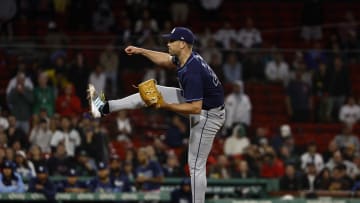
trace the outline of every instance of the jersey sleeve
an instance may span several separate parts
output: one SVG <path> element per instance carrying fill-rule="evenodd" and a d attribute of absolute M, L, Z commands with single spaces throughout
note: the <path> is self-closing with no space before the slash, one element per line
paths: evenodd
<path fill-rule="evenodd" d="M 192 74 L 187 76 L 185 80 L 184 92 L 184 97 L 186 100 L 186 102 L 196 101 L 204 99 L 203 98 L 203 84 L 202 79 L 200 73 L 194 73 Z"/>

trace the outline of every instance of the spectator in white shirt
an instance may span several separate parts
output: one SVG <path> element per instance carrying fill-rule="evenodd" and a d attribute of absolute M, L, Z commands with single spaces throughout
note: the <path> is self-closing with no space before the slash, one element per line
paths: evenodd
<path fill-rule="evenodd" d="M 125 140 L 123 141 L 129 141 L 129 137 L 132 132 L 132 126 L 126 110 L 122 110 L 118 112 L 116 119 L 117 128 L 118 132 L 117 139 L 119 141 Z"/>
<path fill-rule="evenodd" d="M 246 18 L 245 27 L 241 29 L 240 30 L 237 37 L 237 41 L 240 45 L 241 47 L 245 48 L 249 48 L 260 47 L 262 42 L 262 39 L 260 31 L 254 27 L 254 23 L 252 18 L 251 17 L 247 17 L 249 18 Z"/>
<path fill-rule="evenodd" d="M 57 147 L 59 143 L 63 143 L 66 149 L 67 155 L 71 157 L 75 156 L 75 151 L 77 147 L 81 145 L 81 139 L 78 131 L 72 128 L 71 127 L 70 118 L 66 117 L 62 117 L 61 122 L 61 129 L 55 131 L 50 143 L 53 150 Z"/>
<path fill-rule="evenodd" d="M 232 43 L 236 42 L 236 36 L 237 38 L 236 31 L 235 29 L 234 29 L 229 21 L 225 21 L 222 27 L 219 29 L 217 31 L 214 35 L 214 37 L 217 43 L 219 43 L 225 50 L 229 50 L 231 46 L 231 42 Z"/>
<path fill-rule="evenodd" d="M 356 123 L 360 118 L 360 106 L 356 104 L 355 98 L 352 96 L 350 96 L 347 101 L 347 103 L 343 105 L 340 109 L 339 114 L 339 120 L 345 124 L 352 125 Z"/>
<path fill-rule="evenodd" d="M 251 122 L 251 111 L 252 107 L 251 102 L 249 97 L 244 91 L 244 85 L 242 81 L 238 80 L 234 82 L 233 83 L 233 91 L 226 97 L 225 101 L 226 115 L 225 128 L 229 129 L 232 128 L 235 123 L 240 123 L 246 125 L 246 126 L 250 126 Z"/>
<path fill-rule="evenodd" d="M 32 146 L 33 145 L 37 145 L 41 148 L 42 152 L 46 153 L 50 153 L 51 152 L 50 143 L 53 134 L 50 129 L 48 121 L 45 119 L 40 119 L 39 124 L 37 125 L 31 130 L 29 140 Z"/>
<path fill-rule="evenodd" d="M 26 88 L 27 87 L 32 90 L 34 87 L 33 83 L 30 78 L 25 75 L 24 71 L 19 71 L 16 76 L 11 79 L 10 80 L 7 86 L 6 90 L 6 94 L 8 95 L 12 89 L 16 88 L 18 79 L 19 80 L 24 80 L 24 84 Z"/>
<path fill-rule="evenodd" d="M 276 82 L 280 82 L 284 84 L 285 85 L 287 85 L 290 75 L 289 71 L 289 67 L 288 63 L 283 60 L 283 57 L 281 53 L 278 52 L 274 54 L 274 59 L 268 62 L 267 63 L 265 69 L 265 74 L 268 81 Z"/>
<path fill-rule="evenodd" d="M 321 171 L 324 166 L 324 163 L 323 158 L 321 154 L 317 152 L 317 147 L 315 142 L 313 142 L 308 145 L 307 152 L 303 153 L 301 156 L 301 167 L 304 171 L 305 170 L 308 164 L 314 164 L 316 171 Z"/>
<path fill-rule="evenodd" d="M 234 156 L 243 154 L 247 146 L 248 147 L 250 145 L 250 141 L 246 136 L 246 131 L 243 125 L 239 124 L 233 128 L 232 134 L 230 137 L 226 138 L 224 145 L 224 154 L 228 156 Z"/>
<path fill-rule="evenodd" d="M 106 74 L 104 72 L 103 68 L 99 63 L 97 66 L 96 64 L 95 70 L 90 74 L 89 79 L 89 83 L 94 85 L 94 86 L 98 91 L 99 92 L 105 92 L 106 84 Z"/>

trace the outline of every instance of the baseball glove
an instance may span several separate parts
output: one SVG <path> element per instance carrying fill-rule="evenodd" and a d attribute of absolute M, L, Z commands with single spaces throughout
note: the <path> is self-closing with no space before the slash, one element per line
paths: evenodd
<path fill-rule="evenodd" d="M 156 80 L 152 79 L 150 79 L 139 84 L 138 87 L 140 95 L 142 99 L 146 104 L 148 106 L 153 106 L 157 108 L 158 108 L 162 105 L 164 101 L 162 96 L 156 86 Z"/>

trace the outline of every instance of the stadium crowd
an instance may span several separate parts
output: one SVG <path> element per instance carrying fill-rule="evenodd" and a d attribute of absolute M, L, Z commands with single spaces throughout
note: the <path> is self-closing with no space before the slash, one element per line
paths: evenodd
<path fill-rule="evenodd" d="M 164 178 L 188 176 L 186 154 L 188 129 L 188 121 L 180 116 L 164 112 L 157 112 L 145 108 L 142 115 L 151 123 L 160 117 L 161 123 L 151 127 L 162 126 L 163 134 L 158 136 L 135 135 L 138 127 L 134 121 L 132 111 L 122 111 L 105 121 L 91 118 L 87 111 L 86 89 L 89 82 L 111 99 L 128 94 L 125 89 L 133 84 L 121 80 L 121 75 L 135 70 L 142 73 L 141 81 L 154 77 L 162 85 L 177 85 L 175 75 L 140 59 L 134 64 L 120 51 L 126 44 L 133 44 L 157 49 L 165 43 L 157 36 L 162 33 L 168 33 L 174 25 L 186 25 L 192 6 L 190 1 L 156 1 L 156 6 L 145 1 L 126 1 L 122 13 L 115 15 L 111 0 L 96 1 L 96 7 L 85 1 L 59 1 L 53 0 L 28 4 L 24 1 L 18 1 L 16 16 L 2 25 L 8 41 L 15 40 L 17 33 L 10 33 L 19 22 L 32 26 L 31 19 L 47 22 L 44 38 L 25 41 L 44 48 L 29 51 L 24 48 L 3 48 L 2 53 L 15 52 L 17 61 L 13 70 L 6 89 L 6 101 L 0 113 L 0 192 L 43 192 L 48 199 L 53 199 L 56 192 L 85 192 L 158 191 Z M 243 178 L 279 178 L 281 190 L 360 190 L 360 137 L 354 133 L 353 126 L 360 120 L 360 107 L 357 95 L 353 95 L 348 68 L 348 64 L 359 62 L 360 58 L 348 50 L 359 50 L 358 28 L 354 14 L 347 12 L 343 23 L 326 33 L 321 32 L 321 25 L 302 24 L 302 39 L 309 49 L 283 54 L 281 47 L 271 46 L 271 51 L 264 54 L 255 51 L 271 43 L 263 40 L 261 30 L 251 16 L 246 17 L 239 30 L 226 19 L 217 30 L 204 29 L 199 33 L 196 48 L 230 90 L 226 96 L 227 119 L 224 128 L 218 138 L 221 150 L 215 148 L 208 161 L 208 177 L 218 179 Z M 253 81 L 270 84 L 281 84 L 286 92 L 286 108 L 289 120 L 273 131 L 261 126 L 252 127 L 252 98 L 246 94 L 246 84 Z M 326 152 L 319 152 L 316 143 L 310 142 L 304 150 L 295 144 L 291 122 L 343 123 L 342 132 L 335 132 L 334 140 L 330 140 Z M 97 36 L 103 33 L 113 33 L 114 38 L 95 52 L 96 60 L 87 58 L 84 50 L 72 49 L 71 36 L 67 32 L 90 32 Z M 197 1 L 204 20 L 223 20 L 216 14 L 223 1 Z M 120 154 L 111 147 L 115 143 L 124 143 L 124 153 Z M 47 176 L 67 176 L 66 181 L 52 182 Z M 81 176 L 92 176 L 91 180 L 83 182 L 77 179 Z M 6 58 L 0 57 L 0 64 L 6 64 Z M 145 140 L 140 147 L 136 139 Z M 28 187 L 24 186 L 23 179 L 28 180 Z M 171 13 L 162 13 L 173 8 Z M 60 24 L 59 19 L 68 19 Z"/>

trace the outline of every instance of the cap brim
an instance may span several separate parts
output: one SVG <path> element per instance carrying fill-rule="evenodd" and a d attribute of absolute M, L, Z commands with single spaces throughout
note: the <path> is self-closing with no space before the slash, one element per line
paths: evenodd
<path fill-rule="evenodd" d="M 171 38 L 171 34 L 164 34 L 162 35 L 161 36 L 161 37 L 167 40 L 170 40 Z"/>

